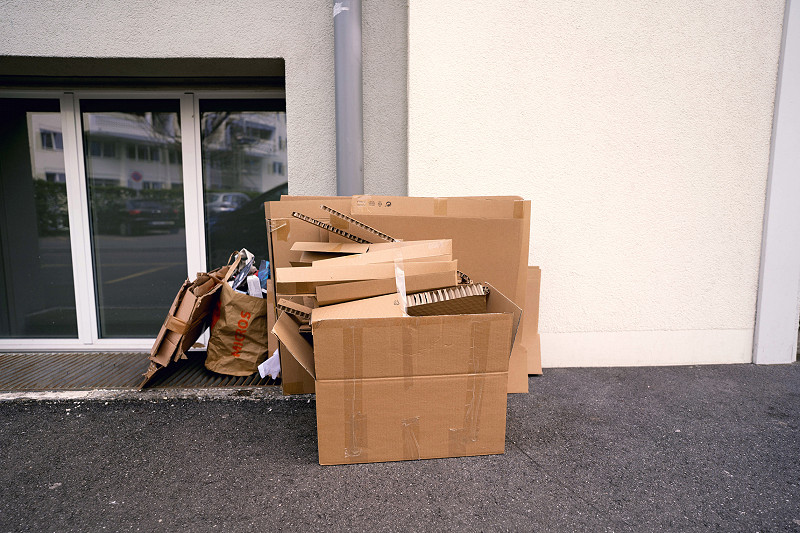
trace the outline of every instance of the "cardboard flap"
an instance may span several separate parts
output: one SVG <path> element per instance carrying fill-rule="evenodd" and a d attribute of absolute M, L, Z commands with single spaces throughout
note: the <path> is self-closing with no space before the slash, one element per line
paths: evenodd
<path fill-rule="evenodd" d="M 276 283 L 334 282 L 394 278 L 396 274 L 395 265 L 390 263 L 325 267 L 276 267 Z M 410 262 L 404 264 L 404 272 L 408 275 L 415 275 L 436 272 L 451 271 L 457 269 L 457 261 Z"/>
<path fill-rule="evenodd" d="M 403 308 L 401 307 L 398 294 L 389 294 L 381 296 L 346 302 L 323 307 L 319 307 L 312 310 L 311 320 L 312 325 L 317 322 L 326 320 L 335 319 L 374 318 L 399 317 L 403 317 Z"/>
<path fill-rule="evenodd" d="M 384 263 L 391 263 L 397 260 L 408 261 L 429 258 L 433 260 L 443 260 L 448 261 L 452 260 L 452 242 L 449 238 L 442 240 L 432 240 L 406 244 L 406 246 L 375 251 L 370 248 L 370 252 L 321 260 L 313 262 L 313 267 L 325 267 L 347 265 L 358 265 Z"/>
<path fill-rule="evenodd" d="M 316 380 L 313 347 L 300 335 L 298 324 L 284 311 L 276 321 L 272 331 L 289 351 L 294 359 Z"/>
<path fill-rule="evenodd" d="M 513 218 L 520 219 L 524 217 L 524 200 L 520 197 L 406 197 L 361 195 L 352 197 L 350 209 L 353 216 L 363 215 L 461 217 L 488 219 L 501 218 Z"/>
<path fill-rule="evenodd" d="M 380 280 L 369 280 L 326 285 L 316 287 L 316 294 L 319 305 L 327 305 L 394 293 L 397 291 L 396 279 L 389 278 Z M 458 281 L 455 270 L 445 272 L 405 276 L 406 294 L 417 292 L 457 285 Z"/>
<path fill-rule="evenodd" d="M 370 248 L 370 244 L 348 243 L 320 242 L 294 242 L 290 249 L 294 251 L 325 253 L 336 254 L 354 254 L 367 252 Z"/>
<path fill-rule="evenodd" d="M 492 313 L 507 313 L 512 314 L 512 332 L 511 345 L 513 349 L 518 327 L 522 316 L 522 310 L 512 301 L 495 288 L 486 282 L 485 285 L 489 287 L 490 291 L 487 301 L 487 312 Z"/>

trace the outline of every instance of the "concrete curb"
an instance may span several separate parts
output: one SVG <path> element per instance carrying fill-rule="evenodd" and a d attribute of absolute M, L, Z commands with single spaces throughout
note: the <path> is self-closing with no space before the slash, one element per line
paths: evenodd
<path fill-rule="evenodd" d="M 154 389 L 140 391 L 133 389 L 100 389 L 77 391 L 24 391 L 0 392 L 0 402 L 33 401 L 73 401 L 77 400 L 90 401 L 152 401 L 182 399 L 205 401 L 301 401 L 306 402 L 311 401 L 313 395 L 302 395 L 284 396 L 278 386 L 252 388 L 237 388 Z"/>

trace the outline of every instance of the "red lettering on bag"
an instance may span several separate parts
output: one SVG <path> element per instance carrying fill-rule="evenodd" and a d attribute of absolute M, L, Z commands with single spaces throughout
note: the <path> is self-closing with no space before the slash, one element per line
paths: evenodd
<path fill-rule="evenodd" d="M 243 319 L 238 321 L 237 325 L 240 327 L 235 330 L 233 350 L 230 354 L 234 357 L 240 357 L 241 353 L 240 353 L 243 348 L 243 343 L 246 337 L 246 331 L 249 326 L 249 322 L 247 319 L 251 318 L 251 313 L 243 311 L 242 310 L 241 315 Z"/>

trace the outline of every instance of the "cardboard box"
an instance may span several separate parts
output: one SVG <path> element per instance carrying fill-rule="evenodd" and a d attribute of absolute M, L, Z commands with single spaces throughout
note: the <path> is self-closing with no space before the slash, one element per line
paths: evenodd
<path fill-rule="evenodd" d="M 319 458 L 320 464 L 341 464 L 496 454 L 504 452 L 508 361 L 521 313 L 520 309 L 491 286 L 485 314 L 441 316 L 370 318 L 344 318 L 317 312 L 329 310 L 336 306 L 315 309 L 312 313 L 313 348 L 298 332 L 296 323 L 287 315 L 280 315 L 274 330 L 293 357 L 315 379 Z"/>
<path fill-rule="evenodd" d="M 526 309 L 527 270 L 529 248 L 531 203 L 518 197 L 484 197 L 414 198 L 364 195 L 352 197 L 351 216 L 394 237 L 406 240 L 452 239 L 452 255 L 458 262 L 458 268 L 474 280 L 490 283 L 510 298 L 522 309 Z M 528 392 L 527 347 L 523 342 L 515 343 L 509 367 L 509 392 Z"/>

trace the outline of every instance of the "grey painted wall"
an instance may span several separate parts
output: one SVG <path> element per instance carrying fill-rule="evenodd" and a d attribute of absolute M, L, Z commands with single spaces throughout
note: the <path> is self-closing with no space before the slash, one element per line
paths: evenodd
<path fill-rule="evenodd" d="M 218 3 L 177 0 L 172 2 L 99 0 L 88 3 L 28 3 L 0 1 L 0 56 L 63 57 L 62 65 L 81 67 L 83 75 L 106 76 L 132 71 L 124 59 L 173 58 L 219 60 L 206 74 L 213 76 L 215 71 L 239 71 L 218 66 L 232 58 L 285 58 L 290 192 L 296 194 L 335 195 L 335 129 L 334 112 L 333 3 L 314 0 L 275 0 L 257 3 L 241 0 Z M 405 1 L 365 2 L 363 11 L 365 186 L 366 193 L 403 194 L 407 191 L 407 6 Z M 115 68 L 93 71 L 82 58 L 118 58 Z M 0 59 L 5 75 L 27 69 Z M 273 66 L 264 66 L 249 75 L 262 76 L 274 74 Z"/>

